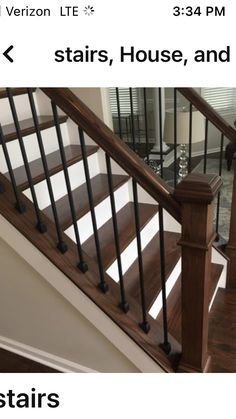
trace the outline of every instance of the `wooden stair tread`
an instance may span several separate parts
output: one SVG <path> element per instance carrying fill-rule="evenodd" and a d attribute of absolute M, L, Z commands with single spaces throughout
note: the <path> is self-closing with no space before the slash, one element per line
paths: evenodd
<path fill-rule="evenodd" d="M 209 321 L 209 351 L 211 358 L 210 372 L 236 372 L 236 289 L 227 289 L 219 288 L 211 309 Z"/>
<path fill-rule="evenodd" d="M 106 174 L 99 174 L 91 179 L 91 186 L 93 193 L 94 202 L 95 206 L 101 202 L 108 196 L 109 196 L 108 179 Z M 77 219 L 81 218 L 85 214 L 90 211 L 86 184 L 85 183 L 72 191 Z M 66 230 L 72 223 L 72 218 L 67 194 L 60 199 L 56 203 L 59 219 L 63 230 Z M 125 175 L 113 175 L 113 180 L 114 190 L 115 190 L 127 181 L 129 177 Z M 44 213 L 53 221 L 53 216 L 52 207 L 50 206 L 43 210 Z"/>
<path fill-rule="evenodd" d="M 180 275 L 169 295 L 167 300 L 168 314 L 168 325 L 170 334 L 179 342 L 181 342 L 181 275 Z M 223 266 L 218 264 L 212 263 L 211 266 L 211 276 L 209 298 L 209 304 L 213 296 L 216 288 L 216 286 L 223 269 Z M 160 312 L 156 320 L 162 322 L 162 312 Z"/>
<path fill-rule="evenodd" d="M 161 289 L 160 257 L 160 252 L 159 233 L 157 233 L 142 252 L 143 260 L 145 290 L 145 297 L 147 310 L 150 309 Z M 166 271 L 166 280 L 168 278 L 178 261 L 181 255 L 181 248 L 176 244 L 180 238 L 180 234 L 171 232 L 164 232 Z M 138 261 L 137 258 L 124 275 L 125 288 L 129 295 L 140 301 L 139 271 Z"/>
<path fill-rule="evenodd" d="M 27 88 L 11 88 L 11 92 L 13 96 L 24 95 L 22 94 L 27 94 Z M 1 89 L 0 92 L 0 99 L 6 98 L 8 97 L 6 89 Z M 36 90 L 36 88 L 31 88 L 31 91 L 35 92 Z"/>
<path fill-rule="evenodd" d="M 34 123 L 33 118 L 29 118 L 24 120 L 19 121 L 22 137 L 24 137 L 32 134 L 35 133 L 35 127 Z M 14 123 L 13 123 L 2 126 L 2 128 L 6 143 L 7 142 L 12 141 L 17 139 L 18 138 Z M 38 116 L 39 126 L 40 130 L 44 130 L 52 127 L 55 125 L 53 116 L 51 115 L 44 115 L 42 116 Z M 59 116 L 59 124 L 64 123 L 67 121 L 68 117 L 65 115 L 61 116 Z"/>
<path fill-rule="evenodd" d="M 134 212 L 134 206 L 132 202 L 128 202 L 121 210 L 117 212 L 117 220 L 119 235 L 119 240 L 121 252 L 128 246 L 135 237 L 136 233 L 135 225 Z M 107 222 L 98 230 L 101 248 L 101 252 L 104 265 L 105 270 L 114 262 L 116 258 L 116 254 L 114 241 L 113 224 L 111 219 Z M 148 222 L 158 211 L 158 205 L 144 204 L 139 204 L 140 224 L 140 229 L 142 229 Z M 95 260 L 97 260 L 96 250 L 95 246 L 94 237 L 92 236 L 82 245 L 83 249 L 89 256 Z"/>
<path fill-rule="evenodd" d="M 30 168 L 32 177 L 34 184 L 38 183 L 45 179 L 45 174 L 44 172 L 41 157 L 29 163 Z M 67 163 L 67 167 L 81 160 L 82 158 L 81 147 L 78 145 L 70 145 L 65 147 L 64 147 Z M 62 170 L 62 164 L 61 160 L 60 151 L 58 150 L 54 152 L 47 155 L 47 159 L 49 171 L 51 176 Z M 17 186 L 22 190 L 27 189 L 29 186 L 24 165 L 14 169 Z M 93 154 L 98 150 L 98 146 L 86 146 L 87 155 Z M 8 173 L 4 174 L 8 179 L 10 178 Z"/>

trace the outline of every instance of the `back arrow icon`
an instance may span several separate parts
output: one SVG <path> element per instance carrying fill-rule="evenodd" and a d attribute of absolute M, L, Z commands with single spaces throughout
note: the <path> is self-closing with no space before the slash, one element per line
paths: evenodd
<path fill-rule="evenodd" d="M 3 51 L 3 54 L 7 60 L 8 60 L 12 63 L 14 60 L 7 54 L 13 49 L 13 45 L 11 45 L 7 50 L 6 49 L 4 53 Z"/>

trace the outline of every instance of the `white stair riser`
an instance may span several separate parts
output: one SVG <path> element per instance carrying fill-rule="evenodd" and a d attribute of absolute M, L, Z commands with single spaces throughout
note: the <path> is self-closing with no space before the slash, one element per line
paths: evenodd
<path fill-rule="evenodd" d="M 227 272 L 225 266 L 221 274 L 216 287 L 210 303 L 209 306 L 209 311 L 210 311 L 215 298 L 218 290 L 220 288 L 226 288 L 226 276 Z"/>
<path fill-rule="evenodd" d="M 181 272 L 181 257 L 178 262 L 172 271 L 168 278 L 166 282 L 166 297 L 168 297 L 178 278 Z M 161 290 L 157 297 L 150 310 L 149 309 L 149 313 L 155 320 L 158 315 L 162 309 L 163 304 L 162 303 L 162 293 Z"/>
<path fill-rule="evenodd" d="M 159 230 L 159 220 L 157 213 L 147 224 L 141 231 L 141 236 L 142 250 L 146 249 L 145 248 Z M 137 258 L 138 257 L 137 248 L 137 242 L 136 237 L 127 247 L 121 254 L 122 269 L 123 275 L 126 272 Z M 119 277 L 117 261 L 115 261 L 109 268 L 106 273 L 117 282 L 119 281 Z"/>
<path fill-rule="evenodd" d="M 227 264 L 226 259 L 222 256 L 220 254 L 217 250 L 213 248 L 212 259 L 212 263 L 218 263 L 223 265 L 224 267 L 217 284 L 213 296 L 209 305 L 209 311 L 210 311 L 219 287 L 224 288 L 226 287 Z M 169 277 L 166 282 L 166 296 L 168 297 L 178 278 L 181 272 L 181 257 L 178 262 Z M 150 315 L 154 318 L 156 318 L 160 312 L 162 308 L 162 293 L 160 292 L 155 301 L 149 312 Z"/>
<path fill-rule="evenodd" d="M 151 197 L 149 193 L 144 190 L 139 184 L 138 186 L 138 201 L 143 203 L 152 204 L 156 205 L 158 202 Z M 133 193 L 132 189 L 130 193 L 132 194 L 133 197 Z"/>
<path fill-rule="evenodd" d="M 227 262 L 225 258 L 214 248 L 212 250 L 212 262 L 220 264 L 224 266 L 216 287 L 210 303 L 209 306 L 209 312 L 211 308 L 214 301 L 215 297 L 217 293 L 218 288 L 226 288 L 227 270 Z"/>
<path fill-rule="evenodd" d="M 68 168 L 69 174 L 71 182 L 71 186 L 72 190 L 82 185 L 85 181 L 83 162 L 81 161 L 69 167 Z M 63 171 L 61 171 L 56 174 L 50 177 L 53 189 L 55 201 L 67 194 L 67 190 Z M 39 208 L 43 209 L 51 204 L 47 186 L 46 180 L 45 180 L 35 185 L 35 190 L 38 198 Z M 88 161 L 90 173 L 91 178 L 99 174 L 99 168 L 96 153 L 88 157 Z M 30 191 L 28 188 L 24 193 L 28 198 L 32 200 Z"/>
<path fill-rule="evenodd" d="M 112 174 L 124 175 L 128 175 L 127 172 L 120 167 L 113 159 L 110 159 L 111 165 Z M 103 173 L 107 172 L 107 169 L 105 155 L 104 151 L 100 148 L 99 151 L 99 163 L 101 170 Z"/>
<path fill-rule="evenodd" d="M 107 222 L 111 217 L 111 213 L 110 198 L 109 196 L 95 207 L 95 212 L 96 216 L 97 226 L 99 228 Z M 93 235 L 93 228 L 92 223 L 91 216 L 90 212 L 83 217 L 78 221 L 78 226 L 80 234 L 81 243 L 85 242 L 89 237 Z M 127 182 L 114 192 L 116 209 L 118 211 L 123 207 L 129 202 L 128 187 Z M 71 225 L 65 232 L 71 239 L 75 241 L 74 229 Z"/>
<path fill-rule="evenodd" d="M 78 144 L 79 136 L 78 130 L 78 126 L 69 118 L 67 121 L 68 132 L 71 140 L 71 144 Z M 88 145 L 97 146 L 97 143 L 94 141 L 84 132 L 84 136 L 85 144 Z M 58 108 L 58 111 L 60 111 L 60 108 Z M 62 114 L 64 113 L 62 112 L 61 112 Z"/>
<path fill-rule="evenodd" d="M 29 119 L 27 118 L 32 118 L 32 113 L 30 107 L 28 96 L 27 94 L 22 94 L 24 95 L 19 95 L 13 97 L 17 112 L 18 118 L 20 120 Z M 0 115 L 1 121 L 0 121 L 2 125 L 12 124 L 13 122 L 12 114 L 8 98 L 4 98 L 0 99 Z M 34 92 L 34 96 L 35 98 L 35 94 Z"/>
<path fill-rule="evenodd" d="M 169 231 L 179 233 L 181 233 L 181 224 L 176 221 L 166 210 L 163 211 L 164 221 L 164 229 L 165 231 Z"/>
<path fill-rule="evenodd" d="M 46 154 L 48 154 L 58 150 L 58 142 L 55 127 L 54 127 L 41 131 L 42 138 Z M 24 137 L 24 143 L 27 155 L 28 161 L 30 162 L 35 160 L 41 157 L 36 134 L 33 134 L 28 136 Z M 23 161 L 18 139 L 13 141 L 8 142 L 7 145 L 8 151 L 10 156 L 13 169 L 23 165 Z M 66 123 L 61 124 L 61 130 L 63 138 L 64 146 L 69 145 L 69 141 Z M 8 171 L 1 145 L 0 150 L 0 169 L 3 174 Z"/>

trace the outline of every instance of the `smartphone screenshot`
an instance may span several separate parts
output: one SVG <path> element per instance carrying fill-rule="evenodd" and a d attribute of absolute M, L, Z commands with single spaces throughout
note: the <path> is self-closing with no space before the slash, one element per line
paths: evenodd
<path fill-rule="evenodd" d="M 205 415 L 211 411 L 217 418 L 231 409 L 234 374 L 236 370 L 236 162 L 236 50 L 234 24 L 236 5 L 230 0 L 158 1 L 56 0 L 46 1 L 0 0 L 0 412 L 7 418 L 31 416 L 38 417 L 43 412 L 49 417 L 65 417 L 66 412 L 101 418 L 119 417 L 125 413 L 139 418 L 156 413 L 184 417 Z"/>

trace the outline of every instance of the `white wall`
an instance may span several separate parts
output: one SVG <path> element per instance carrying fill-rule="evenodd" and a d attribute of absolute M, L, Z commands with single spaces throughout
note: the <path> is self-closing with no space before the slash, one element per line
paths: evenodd
<path fill-rule="evenodd" d="M 73 93 L 77 95 L 99 118 L 107 125 L 112 129 L 113 125 L 112 121 L 112 117 L 110 109 L 109 98 L 109 92 L 107 88 L 72 88 Z"/>
<path fill-rule="evenodd" d="M 62 365 L 63 371 L 83 371 L 87 368 L 104 372 L 163 372 L 159 365 L 152 360 L 146 353 L 79 289 L 17 230 L 4 218 L 0 215 L 0 255 L 1 271 L 0 284 L 1 288 L 0 299 L 0 347 L 12 340 L 10 347 L 17 347 L 19 352 L 22 346 L 19 342 L 31 347 L 25 348 L 27 355 L 36 354 L 39 359 L 31 358 L 54 367 Z M 40 351 L 44 351 L 41 357 Z M 59 356 L 59 360 L 53 359 Z"/>
<path fill-rule="evenodd" d="M 137 368 L 122 354 L 87 320 L 67 301 L 54 289 L 30 266 L 0 238 L 0 254 L 1 274 L 0 285 L 1 289 L 0 298 L 0 335 L 34 347 L 47 352 L 102 372 L 138 372 Z"/>

